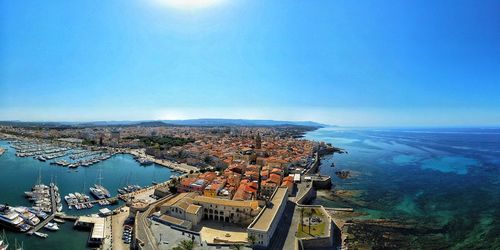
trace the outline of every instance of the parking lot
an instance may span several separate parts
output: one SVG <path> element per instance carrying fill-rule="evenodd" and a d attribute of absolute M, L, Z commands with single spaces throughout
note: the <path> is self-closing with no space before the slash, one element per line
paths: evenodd
<path fill-rule="evenodd" d="M 187 240 L 194 239 L 196 245 L 195 249 L 225 249 L 227 250 L 232 249 L 228 246 L 207 246 L 206 242 L 202 242 L 199 236 L 192 234 L 173 229 L 169 226 L 153 221 L 152 220 L 151 228 L 157 241 L 159 242 L 158 248 L 161 250 L 171 249 L 177 246 L 183 240 Z M 249 248 L 241 248 L 244 249 L 251 249 Z"/>

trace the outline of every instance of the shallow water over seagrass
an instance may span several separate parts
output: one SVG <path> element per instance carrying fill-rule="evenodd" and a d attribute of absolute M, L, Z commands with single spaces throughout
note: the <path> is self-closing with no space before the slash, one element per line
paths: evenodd
<path fill-rule="evenodd" d="M 410 222 L 414 225 L 435 229 L 443 247 L 492 249 L 500 247 L 500 226 L 496 222 L 500 221 L 500 129 L 460 129 L 456 128 L 424 129 L 359 129 L 325 128 L 307 133 L 305 139 L 329 142 L 336 146 L 347 150 L 349 154 L 336 154 L 323 159 L 320 173 L 333 176 L 334 190 L 351 190 L 350 195 L 337 199 L 329 200 L 320 198 L 315 201 L 329 206 L 342 207 L 352 207 L 359 211 L 366 213 L 365 219 L 381 218 L 396 219 L 404 223 Z M 351 171 L 353 177 L 343 180 L 337 178 L 334 173 L 340 169 Z M 416 237 L 415 242 L 429 240 L 425 237 Z M 330 167 L 332 161 L 336 162 L 334 168 Z"/>

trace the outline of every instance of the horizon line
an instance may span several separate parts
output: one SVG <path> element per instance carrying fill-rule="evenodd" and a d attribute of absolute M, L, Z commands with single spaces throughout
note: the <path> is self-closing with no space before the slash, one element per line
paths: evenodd
<path fill-rule="evenodd" d="M 192 118 L 188 119 L 148 119 L 126 120 L 90 120 L 86 121 L 70 120 L 4 120 L 0 120 L 0 122 L 9 122 L 32 123 L 67 123 L 82 124 L 87 123 L 110 122 L 118 123 L 121 122 L 155 122 L 182 121 L 205 120 L 231 120 L 254 121 L 262 121 L 285 122 L 299 123 L 300 122 L 307 122 L 316 123 L 324 127 L 354 128 L 479 128 L 477 129 L 484 128 L 490 129 L 493 128 L 500 128 L 500 124 L 482 124 L 470 125 L 458 124 L 436 125 L 396 125 L 368 125 L 364 126 L 356 125 L 346 125 L 328 124 L 315 121 L 311 120 L 287 120 L 265 119 L 237 118 Z M 185 125 L 188 126 L 196 126 L 194 125 Z M 121 124 L 116 124 L 117 127 Z M 237 124 L 232 126 L 238 126 Z"/>

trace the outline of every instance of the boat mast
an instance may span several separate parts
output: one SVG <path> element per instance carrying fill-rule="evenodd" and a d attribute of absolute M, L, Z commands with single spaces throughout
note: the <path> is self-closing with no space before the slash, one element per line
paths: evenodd
<path fill-rule="evenodd" d="M 39 172 L 37 182 L 36 184 L 41 185 L 42 180 L 41 167 L 40 165 L 39 167 Z"/>
<path fill-rule="evenodd" d="M 101 187 L 102 185 L 102 178 L 103 180 L 102 173 L 102 169 L 99 169 L 98 179 L 98 183 Z"/>
<path fill-rule="evenodd" d="M 84 178 L 83 187 L 83 191 L 81 192 L 85 192 L 86 180 L 86 172 L 85 170 Z"/>
<path fill-rule="evenodd" d="M 0 240 L 3 240 L 4 242 L 7 246 L 9 245 L 7 237 L 5 233 L 5 228 L 4 230 L 3 228 L 2 233 L 0 236 Z"/>

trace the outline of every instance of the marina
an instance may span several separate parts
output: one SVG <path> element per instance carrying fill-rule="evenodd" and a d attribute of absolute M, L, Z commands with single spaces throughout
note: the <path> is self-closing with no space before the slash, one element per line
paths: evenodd
<path fill-rule="evenodd" d="M 21 157 L 33 157 L 33 158 L 43 162 L 50 161 L 50 164 L 55 165 L 72 168 L 77 168 L 81 166 L 86 167 L 90 166 L 110 158 L 115 153 L 110 153 L 103 150 L 91 150 L 74 147 L 61 142 L 56 144 L 48 144 L 44 142 L 36 141 L 11 141 L 11 147 L 16 150 L 16 156 Z"/>
<path fill-rule="evenodd" d="M 89 232 L 75 230 L 72 223 L 60 223 L 66 220 L 76 220 L 79 216 L 98 213 L 103 206 L 113 209 L 122 204 L 118 190 L 124 188 L 123 181 L 133 175 L 135 185 L 143 187 L 150 186 L 154 179 L 161 181 L 169 180 L 174 171 L 159 165 L 153 164 L 147 168 L 142 167 L 132 155 L 124 154 L 111 154 L 108 159 L 101 160 L 91 166 L 83 168 L 79 171 L 61 166 L 54 161 L 72 163 L 70 156 L 76 154 L 75 160 L 86 159 L 90 157 L 102 156 L 102 154 L 81 154 L 88 151 L 77 149 L 76 153 L 71 153 L 71 147 L 63 146 L 56 148 L 46 144 L 40 144 L 50 148 L 44 151 L 42 146 L 31 146 L 27 143 L 17 142 L 10 143 L 5 140 L 0 140 L 0 147 L 7 149 L 0 159 L 0 164 L 6 181 L 0 182 L 0 188 L 12 190 L 2 195 L 1 204 L 9 204 L 9 208 L 5 212 L 16 212 L 15 208 L 20 211 L 27 211 L 31 214 L 24 213 L 26 218 L 32 217 L 32 226 L 19 216 L 12 216 L 23 220 L 16 219 L 23 231 L 10 229 L 5 232 L 10 243 L 17 239 L 24 242 L 27 249 L 87 249 L 86 240 L 89 236 Z M 91 192 L 90 187 L 100 189 L 104 193 L 105 199 L 97 199 Z M 30 156 L 16 156 L 17 150 L 13 147 L 24 148 L 23 154 L 30 154 Z M 66 197 L 71 194 L 74 198 L 71 208 Z M 65 156 L 50 159 L 53 155 L 46 154 L 59 154 L 66 152 Z M 45 161 L 35 158 L 42 155 Z M 73 242 L 79 242 L 76 246 Z M 93 185 L 86 185 L 86 182 Z"/>

